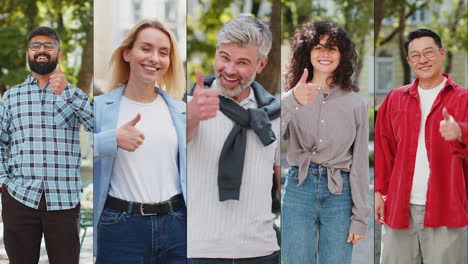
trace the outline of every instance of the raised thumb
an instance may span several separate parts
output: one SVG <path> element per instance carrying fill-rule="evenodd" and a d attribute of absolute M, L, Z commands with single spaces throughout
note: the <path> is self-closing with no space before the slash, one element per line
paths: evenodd
<path fill-rule="evenodd" d="M 63 73 L 61 69 L 61 67 L 59 63 L 58 63 L 56 67 L 56 73 Z"/>
<path fill-rule="evenodd" d="M 444 106 L 442 113 L 443 116 L 445 121 L 449 121 L 453 120 L 453 119 L 449 113 L 448 112 L 446 108 Z"/>
<path fill-rule="evenodd" d="M 141 119 L 141 115 L 142 114 L 138 113 L 135 118 L 128 122 L 127 124 L 128 124 L 134 127 Z"/>

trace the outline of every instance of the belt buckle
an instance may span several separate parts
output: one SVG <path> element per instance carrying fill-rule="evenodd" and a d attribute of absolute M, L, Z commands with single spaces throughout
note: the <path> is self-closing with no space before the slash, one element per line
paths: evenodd
<path fill-rule="evenodd" d="M 155 216 L 159 214 L 157 213 L 144 213 L 143 206 L 145 204 L 141 203 L 140 206 L 140 211 L 141 215 L 146 216 Z"/>

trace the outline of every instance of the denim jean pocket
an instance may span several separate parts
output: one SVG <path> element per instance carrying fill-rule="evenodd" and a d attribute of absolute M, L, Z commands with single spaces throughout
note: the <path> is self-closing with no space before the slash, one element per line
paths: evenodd
<path fill-rule="evenodd" d="M 99 226 L 107 226 L 115 224 L 119 222 L 125 214 L 127 213 L 116 210 L 108 208 L 104 208 L 99 221 Z"/>
<path fill-rule="evenodd" d="M 182 206 L 184 207 L 177 209 L 179 210 L 174 211 L 171 213 L 169 213 L 177 219 L 181 221 L 186 222 L 187 220 L 187 210 L 185 206 Z"/>
<path fill-rule="evenodd" d="M 297 181 L 298 181 L 298 176 L 299 170 L 298 168 L 294 166 L 290 166 L 289 169 L 287 177 L 288 180 Z"/>

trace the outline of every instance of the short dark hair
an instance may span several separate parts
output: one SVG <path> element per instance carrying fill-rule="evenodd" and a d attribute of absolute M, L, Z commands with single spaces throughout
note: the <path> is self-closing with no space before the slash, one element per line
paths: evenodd
<path fill-rule="evenodd" d="M 39 27 L 35 29 L 30 32 L 28 38 L 28 42 L 30 42 L 33 37 L 38 36 L 47 36 L 55 40 L 60 44 L 60 41 L 55 31 L 52 29 L 48 27 L 46 27 L 42 26 L 44 27 Z"/>
<path fill-rule="evenodd" d="M 442 44 L 440 36 L 438 35 L 434 32 L 428 29 L 417 29 L 417 30 L 410 32 L 408 36 L 407 35 L 407 40 L 404 44 L 404 46 L 406 54 L 408 54 L 408 49 L 409 43 L 415 39 L 423 37 L 430 37 L 434 39 L 434 41 L 439 48 L 442 48 Z"/>

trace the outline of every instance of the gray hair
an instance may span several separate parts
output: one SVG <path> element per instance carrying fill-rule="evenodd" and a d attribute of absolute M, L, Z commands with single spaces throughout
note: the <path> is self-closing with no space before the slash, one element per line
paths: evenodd
<path fill-rule="evenodd" d="M 242 47 L 249 45 L 256 47 L 259 60 L 264 59 L 268 54 L 272 45 L 272 34 L 268 27 L 261 21 L 249 15 L 243 14 L 227 22 L 221 29 L 218 34 L 217 49 L 220 44 L 234 43 Z"/>

